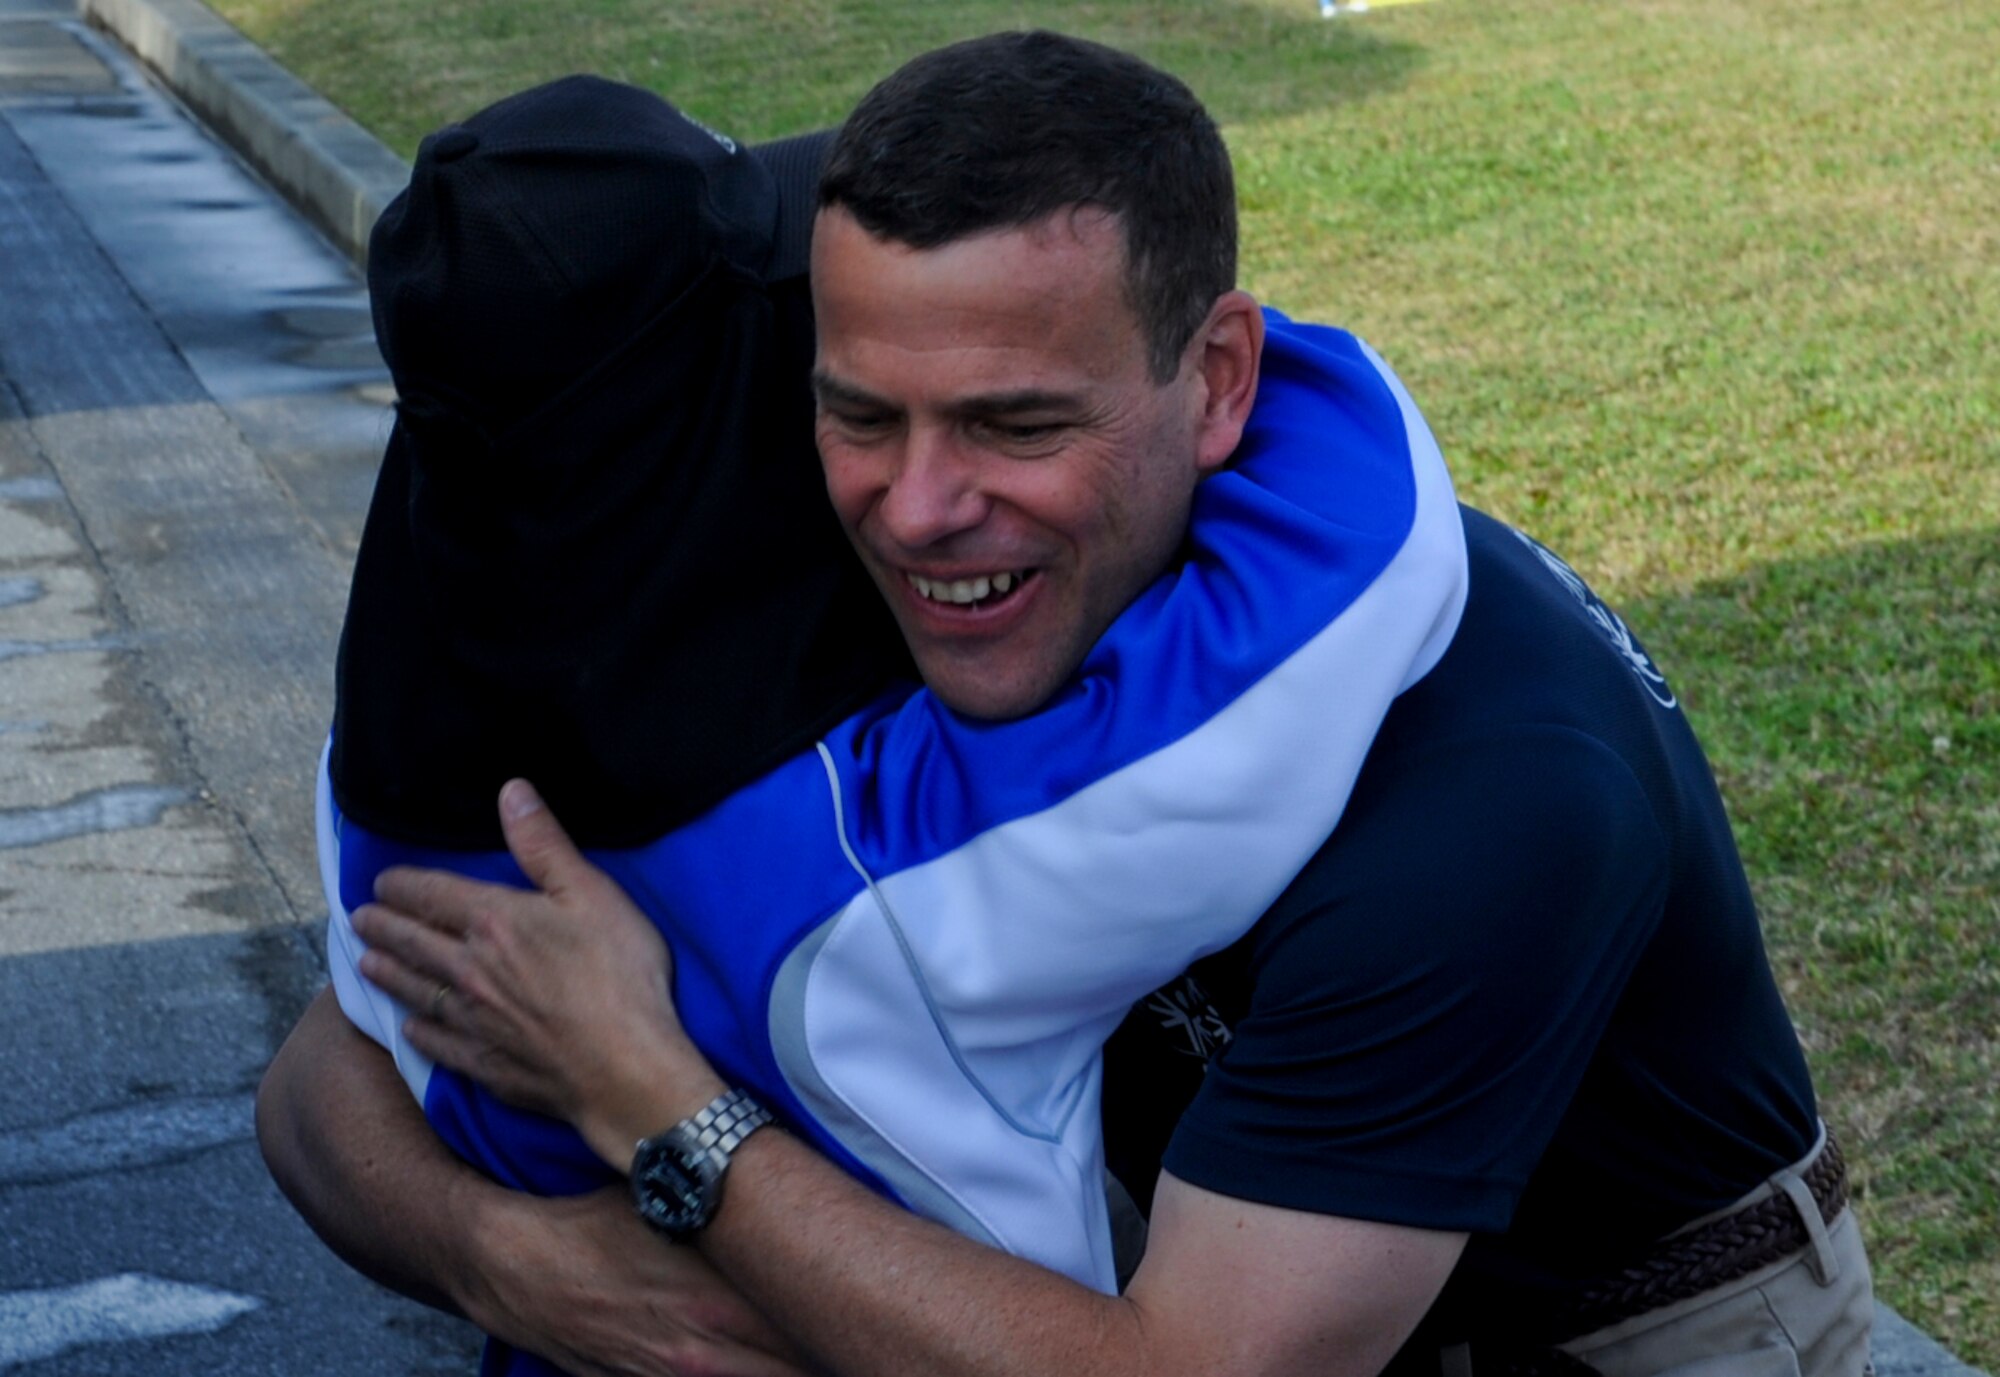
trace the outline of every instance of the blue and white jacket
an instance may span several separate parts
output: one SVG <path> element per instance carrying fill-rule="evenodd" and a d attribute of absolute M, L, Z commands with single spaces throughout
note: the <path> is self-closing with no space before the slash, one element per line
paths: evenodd
<path fill-rule="evenodd" d="M 1196 488 L 1188 556 L 1120 615 L 1051 703 L 1025 720 L 986 723 L 958 716 L 923 689 L 899 689 L 705 815 L 641 848 L 592 854 L 661 928 L 676 955 L 676 1001 L 687 1029 L 725 1078 L 749 1088 L 835 1162 L 914 1211 L 1106 1292 L 1115 1288 L 1099 1110 L 1101 1045 L 1134 1001 L 1245 932 L 1333 830 L 1385 710 L 1444 653 L 1465 603 L 1466 561 L 1460 517 L 1441 455 L 1423 419 L 1387 365 L 1351 335 L 1270 315 L 1261 393 L 1236 460 Z M 388 1050 L 442 1138 L 504 1185 L 548 1195 L 596 1188 L 610 1174 L 569 1127 L 503 1106 L 465 1078 L 428 1063 L 400 1034 L 405 1012 L 360 977 L 348 911 L 369 898 L 376 873 L 392 864 L 431 865 L 523 885 L 508 856 L 442 852 L 391 842 L 339 817 L 321 767 L 319 837 L 334 985 L 349 1019 Z"/>

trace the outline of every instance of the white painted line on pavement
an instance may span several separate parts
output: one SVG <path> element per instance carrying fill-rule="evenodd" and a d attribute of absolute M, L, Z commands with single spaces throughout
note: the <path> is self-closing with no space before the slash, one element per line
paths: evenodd
<path fill-rule="evenodd" d="M 0 1369 L 47 1358 L 87 1345 L 215 1332 L 239 1316 L 262 1305 L 255 1297 L 128 1272 L 68 1288 L 0 1292 Z"/>
<path fill-rule="evenodd" d="M 0 661 L 27 656 L 57 653 L 69 653 L 129 649 L 129 638 L 122 635 L 107 635 L 97 637 L 42 641 L 0 640 Z"/>
<path fill-rule="evenodd" d="M 64 497 L 64 491 L 55 480 L 41 477 L 24 477 L 0 481 L 0 500 L 23 502 L 33 502 L 58 500 Z"/>
<path fill-rule="evenodd" d="M 198 1151 L 249 1140 L 253 1136 L 254 1096 L 244 1093 L 226 1096 L 192 1097 L 131 1105 L 83 1114 L 52 1124 L 0 1133 L 0 1187 L 68 1180 L 113 1169 L 130 1168 L 176 1160 Z"/>
<path fill-rule="evenodd" d="M 36 846 L 85 834 L 154 826 L 168 808 L 191 801 L 194 794 L 185 788 L 131 785 L 92 791 L 51 807 L 0 810 L 0 849 Z M 6 642 L 0 642 L 0 659 L 5 659 Z"/>

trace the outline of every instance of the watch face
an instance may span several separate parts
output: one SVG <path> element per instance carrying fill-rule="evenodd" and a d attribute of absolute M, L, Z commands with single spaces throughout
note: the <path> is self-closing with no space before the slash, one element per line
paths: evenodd
<path fill-rule="evenodd" d="M 720 1170 L 712 1152 L 678 1140 L 673 1132 L 644 1142 L 633 1164 L 632 1185 L 639 1213 L 654 1227 L 673 1238 L 685 1238 L 703 1227 L 715 1211 Z"/>

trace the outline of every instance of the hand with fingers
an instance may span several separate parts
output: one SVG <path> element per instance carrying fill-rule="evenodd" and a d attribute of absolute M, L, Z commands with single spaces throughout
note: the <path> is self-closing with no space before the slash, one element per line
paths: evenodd
<path fill-rule="evenodd" d="M 671 997 L 671 956 L 656 929 L 612 880 L 583 857 L 530 785 L 517 779 L 502 789 L 500 811 L 509 850 L 536 889 L 521 890 L 436 871 L 399 868 L 385 871 L 376 883 L 376 900 L 353 913 L 353 928 L 369 947 L 361 972 L 414 1013 L 404 1029 L 412 1045 L 436 1062 L 474 1078 L 505 1101 L 571 1122 L 614 1169 L 627 1171 L 636 1142 L 694 1112 L 726 1087 L 683 1031 Z"/>

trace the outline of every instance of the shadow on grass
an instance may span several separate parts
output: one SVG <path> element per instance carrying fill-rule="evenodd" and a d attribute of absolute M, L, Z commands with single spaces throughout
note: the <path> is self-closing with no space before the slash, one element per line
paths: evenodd
<path fill-rule="evenodd" d="M 1942 538 L 1866 545 L 1823 558 L 1776 563 L 1678 595 L 1627 605 L 1630 620 L 1669 669 L 1713 758 L 1757 893 L 1775 966 L 1816 1071 L 1825 1115 L 1846 1137 L 1883 1297 L 1962 1351 L 1989 1356 L 2000 1337 L 2000 1104 L 2000 812 L 2000 528 Z"/>
<path fill-rule="evenodd" d="M 516 90 L 568 73 L 586 70 L 655 89 L 702 118 L 743 138 L 762 139 L 836 123 L 874 83 L 912 56 L 952 41 L 1004 29 L 1051 27 L 1135 52 L 1185 79 L 1224 124 L 1324 108 L 1397 89 L 1424 60 L 1423 48 L 1352 23 L 1321 21 L 1314 0 L 1183 0 L 1179 3 L 1025 3 L 1018 0 L 833 0 L 813 7 L 754 0 L 587 0 L 556 7 L 539 0 L 486 0 L 477 6 L 438 6 L 430 0 L 325 0 L 257 11 L 242 0 L 225 0 L 216 6 L 279 59 L 407 157 L 425 132 Z"/>
<path fill-rule="evenodd" d="M 1888 849 L 1873 859 L 1883 878 L 1939 877 L 1959 865 L 1982 864 L 1990 882 L 1996 860 L 1994 839 L 1966 854 L 1913 857 L 1918 819 L 1945 821 L 1953 806 L 1989 810 L 2000 788 L 2000 528 L 1943 538 L 1856 546 L 1829 557 L 1775 563 L 1677 595 L 1636 603 L 1628 609 L 1677 679 L 1721 773 L 1757 804 L 1755 858 L 1768 867 L 1834 864 L 1844 873 L 1863 860 L 1840 851 L 1848 824 L 1870 827 Z M 1866 801 L 1871 817 L 1841 819 L 1850 804 Z"/>
<path fill-rule="evenodd" d="M 1912 980 L 1939 981 L 1923 997 L 1953 1001 L 1966 979 L 2000 987 L 2000 934 L 1992 920 L 2000 881 L 2000 621 L 2000 529 L 1943 538 L 1858 546 L 1829 557 L 1778 563 L 1628 609 L 1672 673 L 1709 750 L 1736 819 L 1746 860 L 1764 887 L 1774 926 L 1825 979 L 1869 982 L 1891 967 Z"/>

